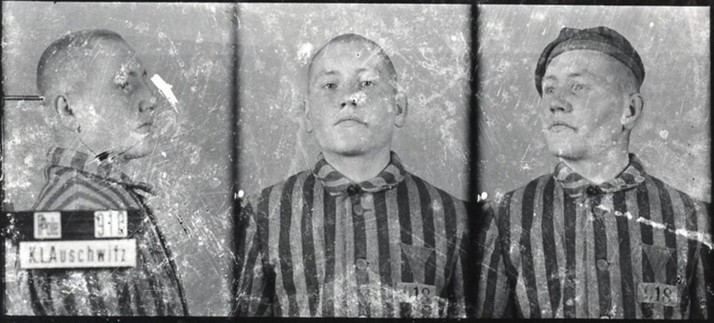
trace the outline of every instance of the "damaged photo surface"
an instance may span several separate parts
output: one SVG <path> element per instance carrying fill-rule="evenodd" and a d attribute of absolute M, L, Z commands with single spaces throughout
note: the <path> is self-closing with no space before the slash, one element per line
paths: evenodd
<path fill-rule="evenodd" d="M 7 96 L 3 103 L 2 163 L 4 178 L 3 220 L 4 268 L 3 315 L 200 316 L 227 316 L 229 311 L 233 263 L 231 209 L 231 143 L 232 4 L 132 4 L 3 2 L 2 89 Z"/>
<path fill-rule="evenodd" d="M 470 64 L 470 7 L 465 5 L 238 4 L 239 143 L 238 184 L 242 198 L 238 226 L 238 261 L 235 316 L 331 317 L 465 317 L 464 272 L 468 234 L 465 201 L 469 200 L 468 187 Z"/>
<path fill-rule="evenodd" d="M 709 7 L 507 6 L 479 6 L 479 114 L 478 135 L 480 154 L 478 192 L 485 192 L 488 198 L 478 237 L 478 275 L 476 317 L 668 319 L 711 318 L 714 295 L 712 283 L 711 188 L 710 160 L 711 142 L 710 26 Z"/>

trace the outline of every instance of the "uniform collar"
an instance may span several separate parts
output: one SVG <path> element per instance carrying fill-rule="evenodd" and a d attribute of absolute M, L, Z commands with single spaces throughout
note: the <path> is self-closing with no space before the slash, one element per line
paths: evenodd
<path fill-rule="evenodd" d="M 326 161 L 322 153 L 319 154 L 318 161 L 314 167 L 313 172 L 317 178 L 321 181 L 325 189 L 330 195 L 335 196 L 339 195 L 349 190 L 359 190 L 373 193 L 393 188 L 399 184 L 404 178 L 405 171 L 401 162 L 396 153 L 390 151 L 390 162 L 376 177 L 359 183 L 354 183 L 339 172 Z"/>
<path fill-rule="evenodd" d="M 577 197 L 581 195 L 588 189 L 592 190 L 594 194 L 601 193 L 612 193 L 625 190 L 636 187 L 644 181 L 645 177 L 644 169 L 638 158 L 633 154 L 629 154 L 630 161 L 627 167 L 617 176 L 613 179 L 598 185 L 592 183 L 573 170 L 561 161 L 556 167 L 553 176 L 561 185 L 565 192 L 572 197 Z"/>
<path fill-rule="evenodd" d="M 47 153 L 50 163 L 50 167 L 55 166 L 69 168 L 108 180 L 116 182 L 130 189 L 138 189 L 153 194 L 153 190 L 152 186 L 146 183 L 133 181 L 129 176 L 125 174 L 126 161 L 114 154 L 102 153 L 95 156 L 65 148 L 57 147 L 51 147 Z"/>

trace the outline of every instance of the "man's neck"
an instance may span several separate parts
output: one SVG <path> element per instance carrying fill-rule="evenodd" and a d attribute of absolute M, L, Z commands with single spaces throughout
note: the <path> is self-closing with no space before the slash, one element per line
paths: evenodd
<path fill-rule="evenodd" d="M 61 131 L 55 131 L 55 146 L 72 150 L 76 152 L 83 153 L 93 158 L 97 157 L 103 161 L 104 160 L 110 158 L 113 163 L 119 163 L 124 164 L 128 162 L 124 157 L 115 153 L 106 151 L 94 151 L 91 149 L 75 135 Z"/>
<path fill-rule="evenodd" d="M 346 156 L 328 152 L 323 152 L 323 156 L 328 163 L 345 177 L 355 183 L 359 183 L 376 177 L 380 172 L 386 168 L 390 161 L 390 150 L 388 146 L 386 149 L 372 153 L 356 156 Z"/>
<path fill-rule="evenodd" d="M 591 182 L 598 185 L 616 178 L 629 164 L 629 153 L 627 149 L 619 148 L 600 155 L 585 159 L 573 160 L 561 159 L 566 165 Z"/>

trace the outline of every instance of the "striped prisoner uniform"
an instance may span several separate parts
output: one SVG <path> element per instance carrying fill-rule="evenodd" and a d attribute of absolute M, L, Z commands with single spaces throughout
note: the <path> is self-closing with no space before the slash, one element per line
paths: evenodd
<path fill-rule="evenodd" d="M 630 155 L 630 164 L 617 178 L 599 185 L 592 184 L 561 162 L 553 174 L 537 178 L 521 188 L 506 194 L 481 224 L 482 230 L 478 237 L 477 257 L 482 263 L 479 275 L 477 310 L 478 317 L 575 318 L 676 319 L 712 317 L 711 262 L 712 248 L 709 205 L 698 201 L 645 173 L 641 164 L 634 155 Z"/>
<path fill-rule="evenodd" d="M 314 169 L 291 176 L 286 181 L 265 189 L 258 195 L 250 197 L 241 210 L 242 229 L 238 251 L 239 267 L 237 299 L 239 316 L 384 317 L 428 317 L 465 316 L 463 281 L 463 267 L 467 229 L 465 203 L 405 171 L 396 154 L 392 152 L 390 164 L 377 176 L 356 185 L 329 165 L 321 155 Z"/>
<path fill-rule="evenodd" d="M 142 228 L 136 232 L 129 232 L 128 238 L 137 239 L 137 264 L 135 268 L 28 270 L 27 281 L 20 283 L 28 288 L 34 315 L 119 315 L 123 316 L 144 315 L 148 316 L 187 315 L 187 310 L 173 261 L 151 211 L 144 202 L 144 197 L 138 193 L 138 189 L 149 190 L 146 184 L 133 182 L 122 171 L 120 163 L 111 162 L 109 158 L 101 160 L 82 153 L 60 148 L 52 148 L 49 152 L 50 164 L 46 171 L 47 182 L 43 188 L 33 209 L 40 211 L 79 210 L 122 210 L 135 209 L 142 210 L 146 216 L 142 222 Z"/>

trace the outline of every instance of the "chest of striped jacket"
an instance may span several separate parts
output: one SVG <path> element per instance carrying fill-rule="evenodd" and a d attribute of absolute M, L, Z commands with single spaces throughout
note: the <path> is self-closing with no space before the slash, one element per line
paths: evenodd
<path fill-rule="evenodd" d="M 710 262 L 712 250 L 709 205 L 694 200 L 685 194 L 644 173 L 638 163 L 634 182 L 606 191 L 594 186 L 581 187 L 560 181 L 553 175 L 542 176 L 520 189 L 507 193 L 491 211 L 479 236 L 481 266 L 477 312 L 480 317 L 517 316 L 535 318 L 620 318 L 663 319 L 703 318 L 711 315 L 711 275 Z"/>
<path fill-rule="evenodd" d="M 33 209 L 38 210 L 124 210 L 133 209 L 142 211 L 145 217 L 138 231 L 129 233 L 129 237 L 137 240 L 137 266 L 133 268 L 109 268 L 46 270 L 26 270 L 25 279 L 18 282 L 19 294 L 29 296 L 33 313 L 17 313 L 40 315 L 96 315 L 147 316 L 186 315 L 186 309 L 179 280 L 167 248 L 153 216 L 140 195 L 126 187 L 131 182 L 120 170 L 105 162 L 96 162 L 85 154 L 60 148 L 53 148 L 48 155 L 51 161 L 46 174 L 48 180 L 41 192 Z"/>
<path fill-rule="evenodd" d="M 462 257 L 465 251 L 462 245 L 466 231 L 466 215 L 463 203 L 417 177 L 404 172 L 400 165 L 389 168 L 374 181 L 351 185 L 328 165 L 319 163 L 314 171 L 302 172 L 277 185 L 267 188 L 246 203 L 242 213 L 244 222 L 238 254 L 240 265 L 238 281 L 238 315 L 244 316 L 405 317 L 431 317 L 464 316 Z"/>

